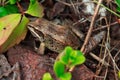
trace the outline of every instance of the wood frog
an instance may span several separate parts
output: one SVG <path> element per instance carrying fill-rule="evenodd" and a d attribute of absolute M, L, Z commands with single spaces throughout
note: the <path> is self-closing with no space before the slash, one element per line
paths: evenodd
<path fill-rule="evenodd" d="M 71 30 L 73 29 L 65 26 L 59 25 L 58 25 L 52 22 L 42 18 L 43 19 L 38 19 L 35 21 L 31 22 L 28 24 L 28 28 L 34 37 L 36 37 L 38 41 L 39 40 L 41 43 L 39 51 L 41 48 L 41 46 L 44 46 L 51 50 L 56 52 L 59 53 L 67 46 L 70 46 L 74 48 L 74 49 L 78 49 L 76 48 L 80 47 L 81 42 L 77 35 L 76 34 L 80 33 L 76 31 L 76 33 L 72 32 L 76 30 Z M 44 49 L 41 49 L 43 50 L 39 53 L 42 54 L 43 54 Z M 81 33 L 79 36 L 83 37 L 83 36 Z"/>

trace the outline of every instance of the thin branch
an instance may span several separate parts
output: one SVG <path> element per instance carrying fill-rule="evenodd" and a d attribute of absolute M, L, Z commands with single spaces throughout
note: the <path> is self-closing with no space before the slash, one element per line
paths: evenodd
<path fill-rule="evenodd" d="M 89 41 L 89 39 L 91 35 L 93 28 L 94 22 L 95 24 L 95 19 L 98 13 L 99 8 L 102 1 L 103 0 L 99 0 L 98 4 L 95 10 L 95 12 L 92 18 L 92 19 L 89 30 L 88 31 L 87 35 L 83 44 L 81 48 L 81 50 L 85 55 L 84 51 Z"/>
<path fill-rule="evenodd" d="M 103 59 L 99 58 L 99 57 L 92 53 L 89 54 L 95 59 L 101 63 L 106 66 L 110 66 L 109 63 L 108 63 Z"/>

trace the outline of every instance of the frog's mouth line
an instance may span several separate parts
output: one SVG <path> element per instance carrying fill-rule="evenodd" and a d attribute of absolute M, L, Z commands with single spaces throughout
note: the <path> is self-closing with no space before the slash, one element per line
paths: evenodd
<path fill-rule="evenodd" d="M 43 37 L 39 37 L 41 36 L 34 30 L 35 29 L 31 27 L 33 26 L 28 25 L 28 27 L 27 27 L 30 31 L 33 36 L 37 38 L 39 38 L 37 39 L 42 42 L 45 41 L 41 38 Z"/>

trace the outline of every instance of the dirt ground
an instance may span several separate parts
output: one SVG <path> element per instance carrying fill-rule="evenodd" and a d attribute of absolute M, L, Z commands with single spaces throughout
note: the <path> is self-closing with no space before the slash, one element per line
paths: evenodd
<path fill-rule="evenodd" d="M 82 32 L 81 35 L 85 35 L 79 40 L 81 41 L 78 48 L 80 50 L 85 54 L 86 60 L 84 64 L 75 67 L 73 71 L 71 72 L 72 74 L 72 80 L 119 80 L 118 75 L 118 71 L 120 71 L 120 21 L 118 17 L 107 10 L 103 7 L 100 7 L 95 3 L 87 3 L 83 2 L 86 0 L 81 1 L 81 0 L 52 0 L 46 0 L 40 3 L 43 6 L 44 10 L 44 16 L 43 18 L 56 24 L 56 25 L 69 26 L 69 25 L 73 27 Z M 58 53 L 49 49 L 46 46 L 45 50 L 45 54 L 43 55 L 38 54 L 34 49 L 34 43 L 32 43 L 34 40 L 38 48 L 40 43 L 36 39 L 28 30 L 28 33 L 25 39 L 20 44 L 16 45 L 0 56 L 0 80 L 42 80 L 43 74 L 49 71 L 54 79 L 54 80 L 58 80 L 55 75 L 53 69 L 53 65 L 55 60 L 58 55 Z M 109 0 L 103 0 L 102 4 L 103 4 L 111 10 L 116 12 L 116 6 L 115 1 Z M 28 0 L 24 0 L 26 1 L 26 3 L 20 3 L 21 5 L 26 4 L 27 4 L 27 1 Z M 99 7 L 99 11 L 96 9 Z M 91 6 L 94 5 L 95 7 Z M 52 44 L 55 45 L 57 44 Z"/>

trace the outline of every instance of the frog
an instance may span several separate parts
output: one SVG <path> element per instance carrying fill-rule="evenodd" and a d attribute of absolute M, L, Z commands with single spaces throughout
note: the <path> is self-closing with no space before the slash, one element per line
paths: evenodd
<path fill-rule="evenodd" d="M 81 40 L 79 39 L 84 37 L 85 36 L 81 33 L 83 32 L 76 31 L 75 29 L 72 29 L 72 27 L 69 27 L 65 25 L 60 25 L 56 24 L 53 22 L 43 18 L 38 18 L 40 19 L 37 19 L 34 21 L 29 22 L 28 26 L 27 26 L 29 31 L 30 31 L 32 35 L 36 38 L 36 40 L 40 41 L 40 45 L 38 49 L 36 49 L 39 54 L 44 54 L 45 48 L 45 47 L 57 53 L 61 53 L 66 46 L 70 46 L 74 49 L 78 49 L 81 45 Z"/>

